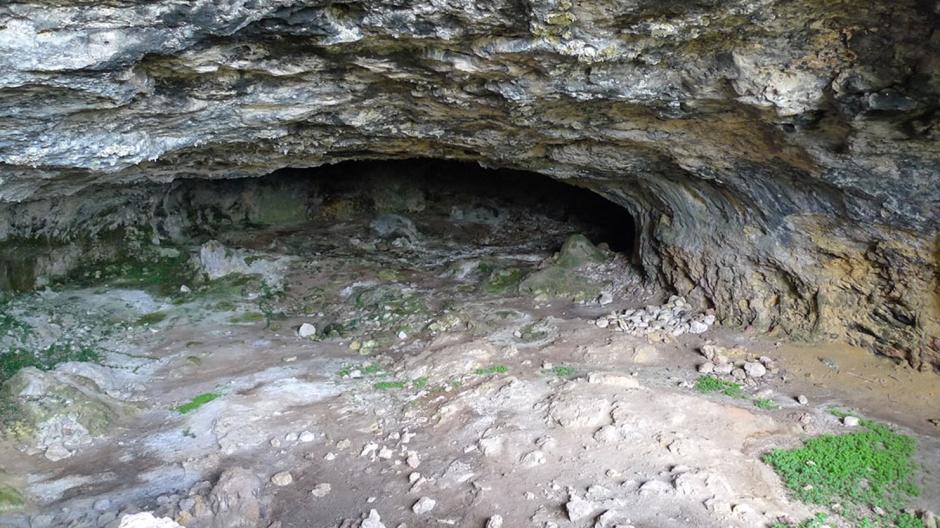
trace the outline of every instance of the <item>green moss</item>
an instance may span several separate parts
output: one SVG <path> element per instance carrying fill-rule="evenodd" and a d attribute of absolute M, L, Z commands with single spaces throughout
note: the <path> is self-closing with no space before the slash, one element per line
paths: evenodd
<path fill-rule="evenodd" d="M 193 411 L 210 402 L 220 397 L 220 395 L 216 393 L 204 393 L 195 397 L 187 403 L 176 407 L 176 411 L 181 414 L 186 414 Z"/>
<path fill-rule="evenodd" d="M 742 388 L 740 384 L 728 381 L 722 380 L 716 377 L 706 375 L 698 378 L 695 385 L 695 389 L 699 392 L 705 394 L 719 392 L 728 396 L 737 398 L 742 396 Z"/>
<path fill-rule="evenodd" d="M 54 344 L 43 349 L 36 351 L 30 351 L 23 348 L 13 348 L 0 353 L 0 385 L 12 377 L 20 370 L 26 367 L 35 367 L 41 370 L 50 370 L 60 363 L 72 361 L 101 362 L 101 357 L 97 350 L 87 347 L 81 347 L 68 344 Z"/>
<path fill-rule="evenodd" d="M 773 400 L 764 398 L 761 398 L 753 400 L 754 405 L 759 408 L 767 410 L 776 409 L 777 407 Z"/>
<path fill-rule="evenodd" d="M 377 390 L 381 390 L 402 389 L 406 387 L 407 383 L 403 381 L 381 381 L 373 384 L 373 388 Z"/>
<path fill-rule="evenodd" d="M 151 312 L 153 313 L 146 314 L 137 319 L 138 320 L 134 323 L 138 326 L 145 326 L 154 325 L 159 323 L 166 319 L 167 315 L 165 312 Z"/>
<path fill-rule="evenodd" d="M 478 375 L 482 375 L 484 376 L 489 375 L 506 373 L 510 370 L 508 366 L 502 365 L 494 365 L 492 366 L 478 369 L 474 372 Z"/>
<path fill-rule="evenodd" d="M 6 512 L 16 510 L 20 508 L 25 504 L 22 496 L 18 490 L 8 485 L 0 484 L 0 512 Z"/>
<path fill-rule="evenodd" d="M 575 368 L 568 366 L 555 366 L 547 371 L 557 377 L 567 377 L 572 376 L 576 372 Z"/>
<path fill-rule="evenodd" d="M 826 514 L 821 512 L 816 514 L 813 518 L 807 519 L 797 525 L 794 525 L 786 523 L 775 523 L 769 528 L 822 528 L 826 526 L 827 516 Z"/>
<path fill-rule="evenodd" d="M 482 284 L 482 288 L 486 293 L 495 294 L 502 294 L 515 290 L 522 281 L 525 275 L 524 270 L 517 268 L 510 268 L 499 270 L 491 270 L 485 278 Z M 480 270 L 485 266 L 481 265 Z"/>
<path fill-rule="evenodd" d="M 258 322 L 266 320 L 265 314 L 257 312 L 247 312 L 229 318 L 228 321 L 235 324 L 248 323 Z"/>
<path fill-rule="evenodd" d="M 428 384 L 428 377 L 421 377 L 416 379 L 412 380 L 412 387 L 417 390 L 424 389 Z"/>
<path fill-rule="evenodd" d="M 911 498 L 919 495 L 920 491 L 915 482 L 917 467 L 912 458 L 916 450 L 916 443 L 911 437 L 897 433 L 886 425 L 867 420 L 862 420 L 864 430 L 840 435 L 822 435 L 806 441 L 802 447 L 788 450 L 776 449 L 764 455 L 763 460 L 775 469 L 793 495 L 803 502 L 828 506 L 837 503 L 842 505 L 841 515 L 851 521 L 860 522 L 860 526 L 883 527 L 918 526 L 919 521 L 903 513 Z M 874 516 L 870 513 L 878 508 L 885 514 Z"/>

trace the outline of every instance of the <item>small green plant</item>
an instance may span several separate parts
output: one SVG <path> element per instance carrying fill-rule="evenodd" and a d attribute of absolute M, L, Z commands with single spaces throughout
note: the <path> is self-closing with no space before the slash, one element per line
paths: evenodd
<path fill-rule="evenodd" d="M 709 375 L 705 375 L 698 378 L 695 385 L 695 389 L 699 392 L 705 394 L 719 392 L 727 396 L 737 398 L 742 396 L 742 388 L 740 384 L 720 379 Z"/>
<path fill-rule="evenodd" d="M 773 400 L 765 398 L 759 398 L 754 400 L 753 401 L 754 405 L 760 409 L 769 410 L 775 409 L 778 407 Z"/>
<path fill-rule="evenodd" d="M 428 383 L 428 377 L 420 377 L 412 380 L 412 387 L 417 390 L 421 390 L 427 387 Z"/>
<path fill-rule="evenodd" d="M 509 367 L 502 365 L 496 365 L 488 367 L 478 369 L 474 372 L 478 375 L 484 376 L 505 373 L 509 371 Z"/>
<path fill-rule="evenodd" d="M 18 509 L 24 505 L 24 501 L 22 496 L 18 490 L 8 485 L 0 484 L 0 513 L 13 510 Z"/>
<path fill-rule="evenodd" d="M 381 381 L 373 384 L 373 388 L 377 390 L 381 390 L 402 389 L 406 387 L 407 383 L 403 381 Z"/>
<path fill-rule="evenodd" d="M 176 408 L 176 411 L 181 414 L 186 414 L 193 411 L 210 402 L 220 397 L 220 395 L 216 393 L 204 393 L 195 397 L 187 403 L 181 405 Z"/>
<path fill-rule="evenodd" d="M 561 365 L 563 366 L 556 366 L 545 370 L 549 373 L 558 377 L 568 377 L 573 375 L 576 371 L 575 367 Z"/>
<path fill-rule="evenodd" d="M 861 420 L 864 430 L 840 435 L 823 435 L 807 440 L 803 447 L 789 450 L 776 449 L 764 455 L 763 460 L 776 470 L 795 497 L 804 502 L 828 506 L 834 503 L 842 504 L 842 516 L 851 521 L 860 523 L 859 527 L 920 527 L 923 523 L 903 512 L 911 498 L 920 494 L 914 478 L 918 466 L 911 460 L 916 450 L 916 443 L 912 438 L 896 432 L 886 425 L 869 420 Z M 869 511 L 885 512 L 874 517 L 870 517 Z"/>

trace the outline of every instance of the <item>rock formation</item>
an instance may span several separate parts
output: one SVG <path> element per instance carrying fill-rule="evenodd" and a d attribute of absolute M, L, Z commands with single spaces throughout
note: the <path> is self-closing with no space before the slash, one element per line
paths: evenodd
<path fill-rule="evenodd" d="M 27 0 L 0 5 L 0 241 L 43 236 L 64 237 L 133 221 L 132 198 L 152 194 L 150 185 L 182 178 L 227 178 L 262 175 L 283 167 L 311 167 L 347 159 L 452 158 L 539 172 L 598 192 L 631 210 L 638 224 L 638 259 L 647 275 L 696 304 L 715 307 L 721 322 L 802 337 L 841 337 L 922 368 L 940 367 L 940 293 L 938 287 L 940 179 L 940 3 L 930 0 L 812 2 L 808 0 L 648 0 L 577 2 L 571 0 L 362 2 L 160 0 L 144 3 L 122 0 Z"/>

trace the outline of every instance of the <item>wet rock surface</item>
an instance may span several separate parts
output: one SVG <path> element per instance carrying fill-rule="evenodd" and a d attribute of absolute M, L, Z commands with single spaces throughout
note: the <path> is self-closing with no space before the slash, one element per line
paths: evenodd
<path fill-rule="evenodd" d="M 940 37 L 936 4 L 928 1 L 818 3 L 809 1 L 655 2 L 445 2 L 318 4 L 296 0 L 255 3 L 163 0 L 147 3 L 64 0 L 56 2 L 14 2 L 0 8 L 0 240 L 93 232 L 130 221 L 136 203 L 152 201 L 151 183 L 180 179 L 258 176 L 283 167 L 308 167 L 348 159 L 440 157 L 536 171 L 593 189 L 634 212 L 640 231 L 638 249 L 645 271 L 701 309 L 712 308 L 723 322 L 794 337 L 839 337 L 924 369 L 940 364 L 940 308 L 937 304 L 938 113 Z M 5 250 L 0 285 L 19 286 L 38 254 Z M 285 201 L 275 215 L 282 220 L 304 214 L 295 202 Z M 421 200 L 394 192 L 385 194 L 419 209 Z M 455 211 L 457 217 L 484 219 L 479 211 Z"/>

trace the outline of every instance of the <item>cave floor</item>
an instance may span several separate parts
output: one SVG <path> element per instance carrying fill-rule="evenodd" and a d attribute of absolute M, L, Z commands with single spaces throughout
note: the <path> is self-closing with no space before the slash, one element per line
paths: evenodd
<path fill-rule="evenodd" d="M 215 280 L 168 293 L 124 284 L 57 286 L 12 302 L 8 309 L 55 334 L 83 329 L 105 353 L 93 374 L 60 364 L 56 376 L 83 376 L 122 408 L 106 431 L 92 437 L 45 434 L 42 444 L 3 443 L 0 454 L 7 480 L 27 498 L 25 511 L 0 514 L 2 526 L 117 526 L 122 515 L 145 510 L 188 526 L 375 527 L 373 509 L 386 526 L 500 526 L 516 526 L 753 527 L 806 519 L 822 508 L 796 502 L 761 456 L 775 447 L 792 447 L 814 435 L 849 431 L 831 411 L 832 407 L 892 423 L 917 439 L 922 493 L 912 506 L 937 509 L 940 495 L 940 430 L 928 420 L 940 418 L 936 379 L 841 345 L 794 345 L 715 325 L 702 334 L 634 333 L 599 327 L 594 320 L 616 310 L 666 303 L 666 297 L 646 286 L 624 256 L 611 253 L 578 269 L 575 279 L 520 295 L 534 271 L 552 267 L 552 253 L 578 227 L 555 220 L 511 221 L 479 212 L 433 218 L 392 216 L 235 231 L 189 250 Z M 706 343 L 724 347 L 737 360 L 764 357 L 770 370 L 762 378 L 746 378 L 739 398 L 694 390 Z"/>

